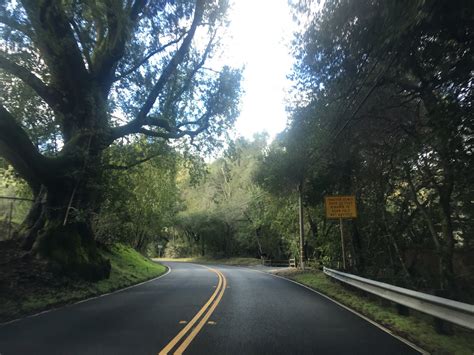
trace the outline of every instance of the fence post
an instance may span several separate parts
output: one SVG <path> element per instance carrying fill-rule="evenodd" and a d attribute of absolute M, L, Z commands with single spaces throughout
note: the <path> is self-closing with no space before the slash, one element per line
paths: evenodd
<path fill-rule="evenodd" d="M 11 201 L 10 204 L 9 216 L 8 229 L 8 239 L 11 239 L 12 222 L 13 206 L 13 201 Z"/>

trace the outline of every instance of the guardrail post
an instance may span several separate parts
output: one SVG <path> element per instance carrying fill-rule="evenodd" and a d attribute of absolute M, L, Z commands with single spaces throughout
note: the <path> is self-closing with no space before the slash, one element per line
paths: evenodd
<path fill-rule="evenodd" d="M 408 316 L 410 315 L 409 308 L 405 306 L 398 304 L 396 304 L 397 312 L 400 315 L 404 316 Z"/>
<path fill-rule="evenodd" d="M 448 323 L 442 319 L 440 318 L 434 317 L 434 327 L 435 331 L 439 334 L 446 335 L 451 335 L 455 334 L 453 329 L 452 324 Z M 446 295 L 446 291 L 442 290 L 437 290 L 434 292 L 436 296 L 443 297 L 447 296 Z"/>
<path fill-rule="evenodd" d="M 441 319 L 435 317 L 434 320 L 434 326 L 435 330 L 438 334 L 447 335 L 453 335 L 454 333 L 452 325 Z"/>

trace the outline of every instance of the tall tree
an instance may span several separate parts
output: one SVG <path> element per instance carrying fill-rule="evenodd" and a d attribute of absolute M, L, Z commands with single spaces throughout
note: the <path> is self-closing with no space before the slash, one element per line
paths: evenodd
<path fill-rule="evenodd" d="M 111 265 L 97 253 L 90 217 L 100 208 L 101 192 L 100 182 L 106 163 L 103 153 L 115 141 L 145 135 L 151 145 L 155 140 L 188 139 L 194 144 L 209 145 L 233 123 L 237 113 L 240 72 L 226 67 L 209 70 L 204 65 L 218 46 L 219 30 L 225 23 L 226 1 L 208 2 L 203 0 L 189 1 L 106 0 L 100 1 L 75 1 L 26 0 L 3 2 L 0 9 L 1 43 L 0 66 L 5 92 L 0 109 L 0 153 L 30 185 L 36 200 L 22 228 L 25 248 L 59 265 L 62 270 L 89 278 L 107 277 Z M 19 99 L 33 96 L 37 105 L 22 110 Z M 47 148 L 53 137 L 58 143 L 55 149 Z M 205 140 L 198 137 L 207 131 Z"/>
<path fill-rule="evenodd" d="M 313 13 L 311 2 L 301 1 L 295 7 L 299 18 L 308 15 L 305 27 L 295 40 L 296 67 L 295 74 L 299 95 L 293 115 L 290 132 L 305 129 L 305 140 L 309 141 L 308 163 L 315 167 L 307 189 L 315 188 L 312 194 L 355 192 L 360 202 L 359 218 L 352 225 L 352 243 L 355 247 L 363 237 L 366 249 L 374 247 L 373 253 L 366 252 L 368 261 L 375 269 L 384 254 L 393 261 L 394 269 L 401 269 L 405 278 L 409 273 L 404 264 L 402 245 L 433 249 L 438 260 L 437 288 L 454 298 L 456 286 L 453 267 L 455 250 L 470 244 L 471 234 L 464 217 L 471 215 L 472 207 L 463 196 L 472 196 L 472 136 L 474 120 L 472 114 L 473 90 L 472 20 L 473 10 L 468 0 L 454 3 L 433 1 L 327 1 L 320 13 Z M 380 245 L 380 234 L 388 242 Z"/>

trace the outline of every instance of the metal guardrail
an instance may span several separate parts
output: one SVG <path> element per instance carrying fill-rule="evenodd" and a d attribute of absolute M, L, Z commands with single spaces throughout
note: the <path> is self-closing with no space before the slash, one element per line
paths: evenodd
<path fill-rule="evenodd" d="M 399 304 L 433 316 L 446 321 L 474 330 L 474 305 L 460 302 L 407 289 L 345 273 L 324 267 L 323 270 L 325 274 L 340 281 L 363 290 Z"/>

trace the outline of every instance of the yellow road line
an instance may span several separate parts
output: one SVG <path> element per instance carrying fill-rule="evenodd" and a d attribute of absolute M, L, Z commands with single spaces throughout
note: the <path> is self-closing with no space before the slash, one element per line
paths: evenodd
<path fill-rule="evenodd" d="M 212 303 L 216 298 L 222 288 L 223 283 L 227 284 L 226 283 L 225 277 L 218 271 L 214 269 L 207 268 L 217 274 L 219 280 L 216 289 L 210 298 L 206 303 L 200 310 L 186 326 L 159 352 L 159 355 L 165 355 L 169 353 L 172 349 L 186 334 L 190 330 Z M 222 298 L 222 296 L 218 299 Z"/>
<path fill-rule="evenodd" d="M 220 271 L 216 271 L 221 275 L 223 279 L 223 286 L 220 293 L 218 297 L 212 306 L 211 306 L 206 314 L 179 347 L 174 354 L 177 355 L 181 355 L 184 351 L 189 345 L 203 327 L 212 314 L 222 298 L 225 291 L 227 282 L 225 277 Z"/>

